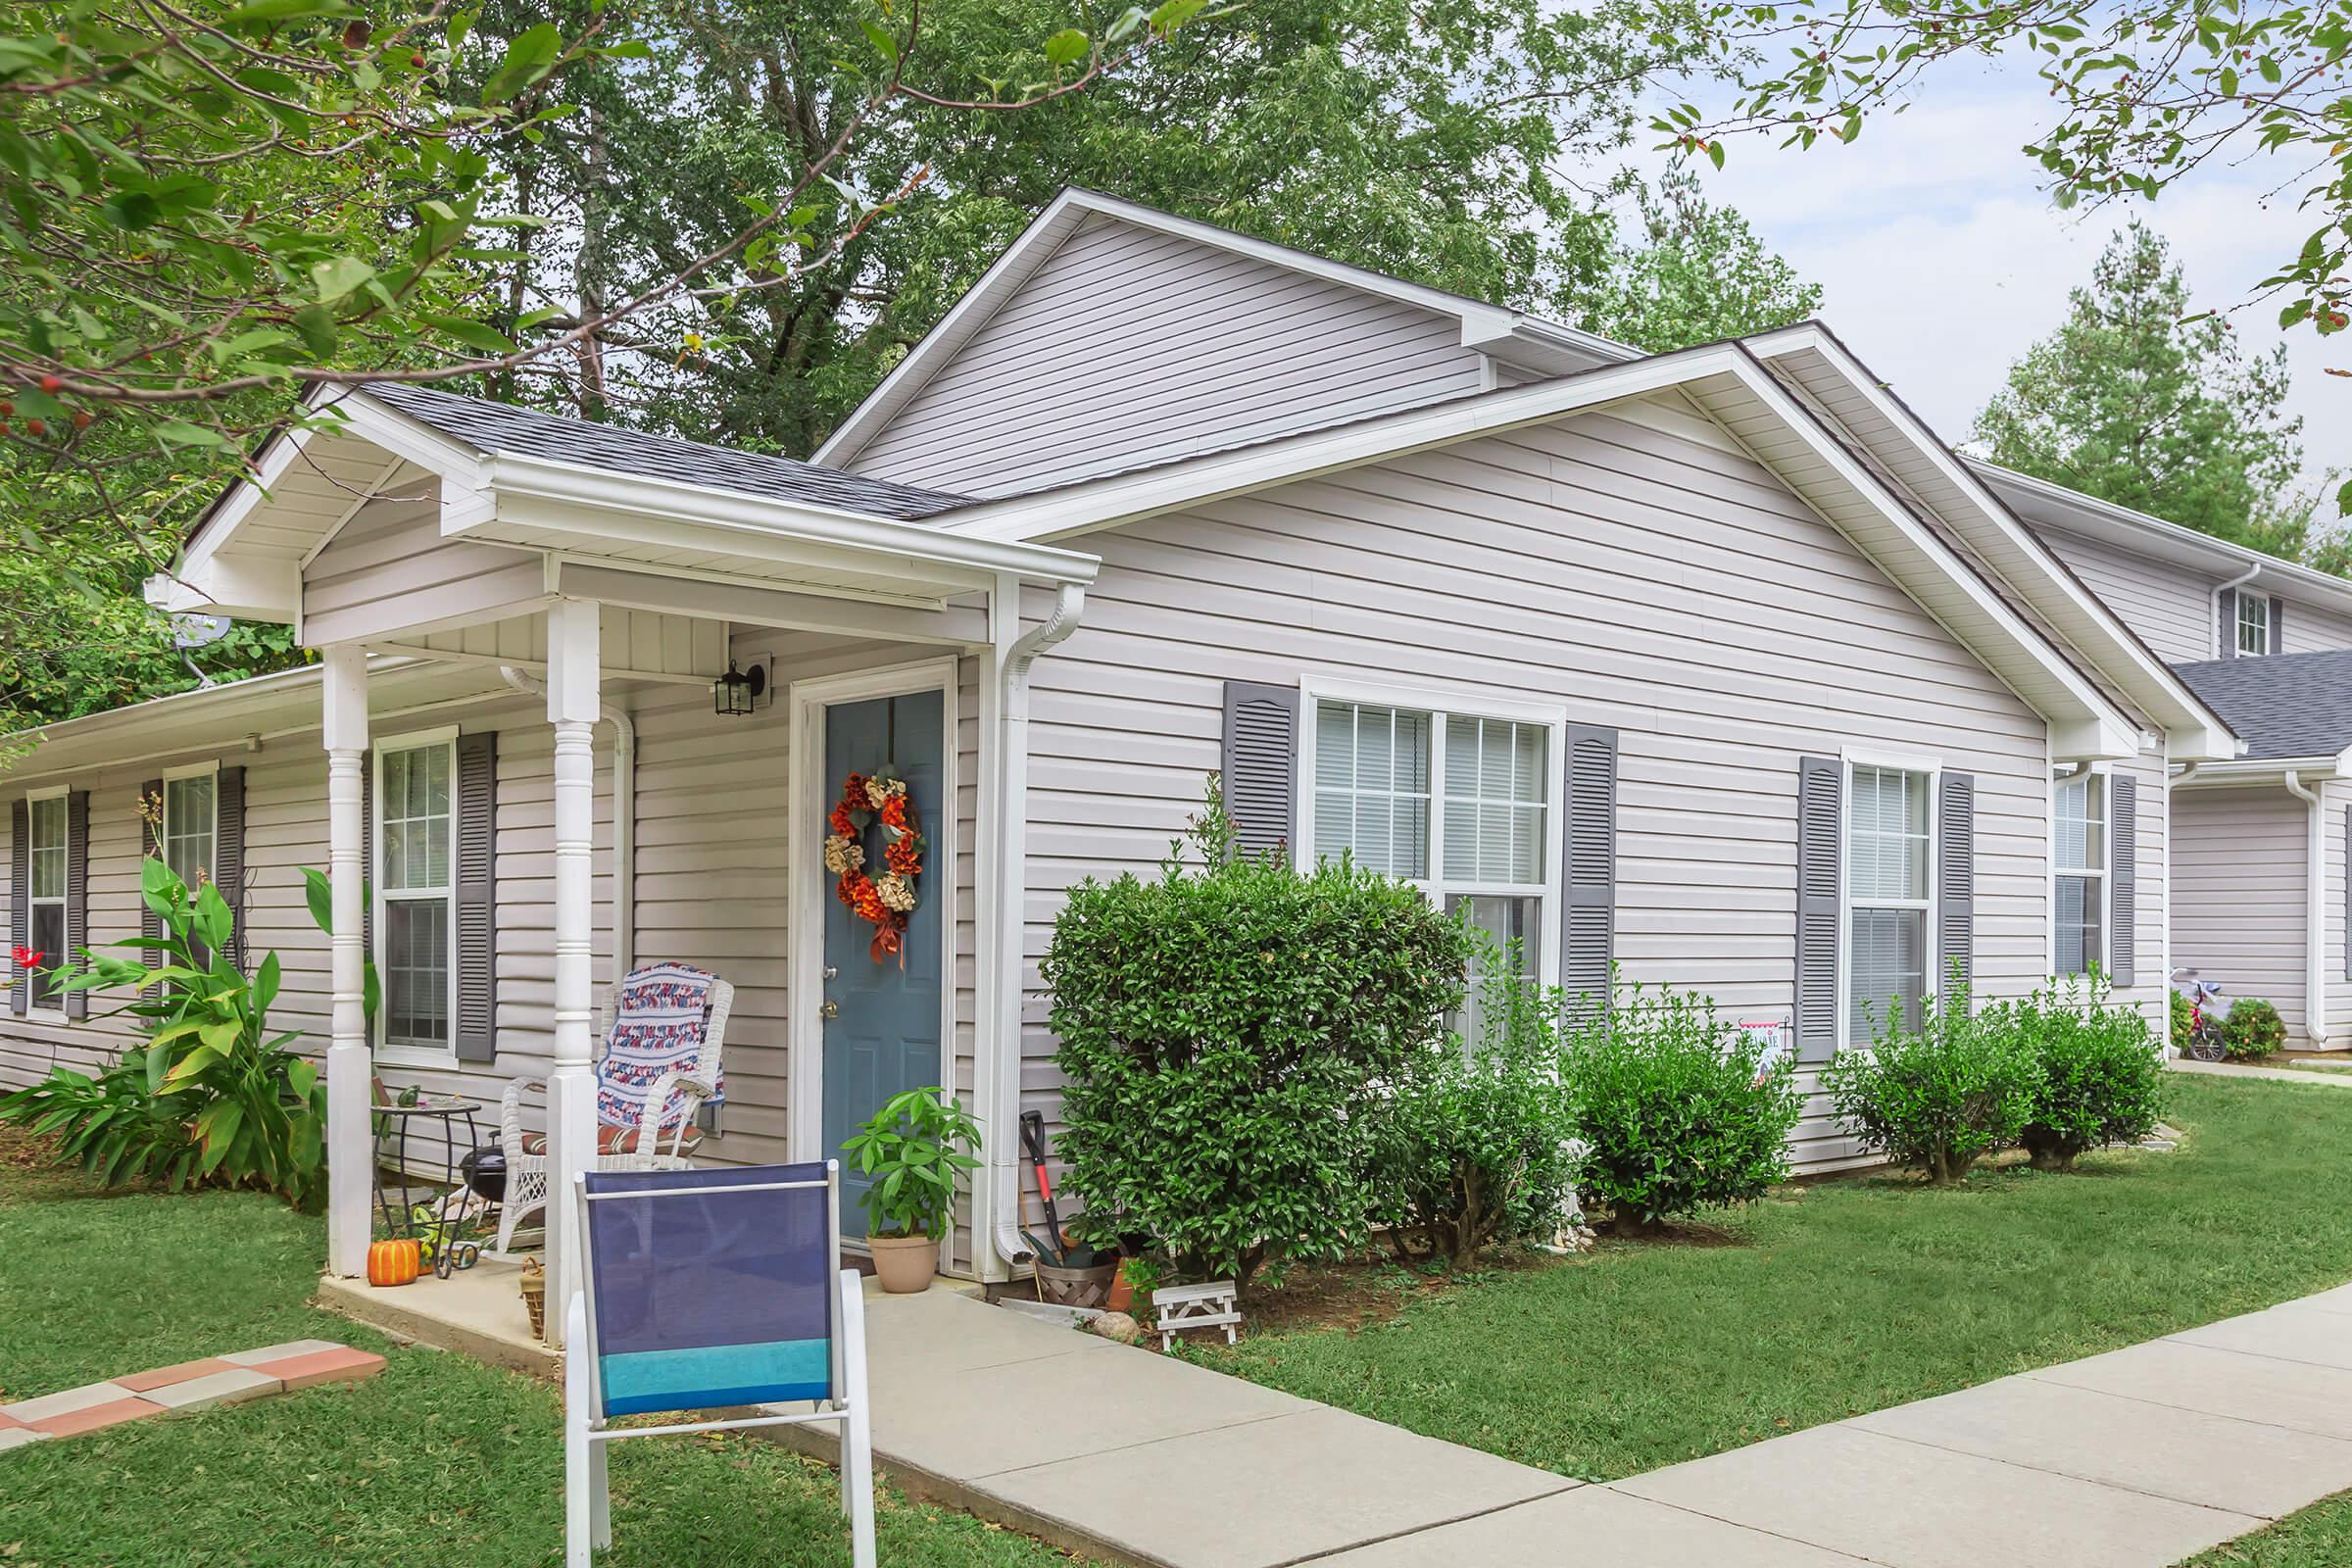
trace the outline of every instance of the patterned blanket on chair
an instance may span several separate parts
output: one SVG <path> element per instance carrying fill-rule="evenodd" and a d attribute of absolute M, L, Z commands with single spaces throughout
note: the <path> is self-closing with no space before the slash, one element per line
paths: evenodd
<path fill-rule="evenodd" d="M 712 974 L 679 963 L 662 963 L 635 970 L 622 980 L 605 1053 L 598 1064 L 597 1117 L 607 1125 L 631 1130 L 643 1124 L 646 1099 L 656 1079 L 668 1069 L 692 1074 L 706 1048 Z M 673 1095 L 670 1105 L 663 1108 L 659 1130 L 665 1133 L 677 1127 L 683 1115 L 683 1103 Z M 713 1086 L 713 1094 L 723 1094 L 723 1081 Z"/>

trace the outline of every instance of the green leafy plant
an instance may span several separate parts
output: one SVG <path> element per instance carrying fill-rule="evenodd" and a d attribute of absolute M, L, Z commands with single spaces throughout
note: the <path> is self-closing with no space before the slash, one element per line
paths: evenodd
<path fill-rule="evenodd" d="M 2042 988 L 2027 998 L 1986 1007 L 1984 1028 L 2015 1033 L 2039 1061 L 2030 1117 L 2019 1135 L 2037 1168 L 2070 1169 L 2080 1153 L 2110 1144 L 2135 1142 L 2152 1132 L 2162 1112 L 2163 1083 L 2160 1043 L 2135 1005 L 2112 1002 L 2105 979 L 2097 976 L 2087 986 L 2072 980 Z"/>
<path fill-rule="evenodd" d="M 907 1090 L 889 1101 L 843 1145 L 843 1152 L 859 1174 L 873 1179 L 862 1196 L 870 1234 L 879 1237 L 944 1236 L 949 1227 L 957 1177 L 979 1164 L 970 1152 L 979 1145 L 980 1131 L 973 1117 L 939 1086 Z"/>
<path fill-rule="evenodd" d="M 60 966 L 57 982 L 70 993 L 121 988 L 134 999 L 99 1016 L 139 1019 L 146 1037 L 95 1076 L 60 1066 L 44 1081 L 0 1100 L 0 1119 L 57 1139 L 61 1150 L 109 1186 L 159 1180 L 174 1191 L 190 1185 L 246 1186 L 271 1191 L 302 1206 L 322 1196 L 325 1095 L 316 1064 L 285 1049 L 299 1033 L 270 1034 L 267 1014 L 280 988 L 280 964 L 273 951 L 247 976 L 234 961 L 234 913 L 219 889 L 207 883 L 192 894 L 159 858 L 141 863 L 141 902 L 160 918 L 164 935 L 113 945 L 135 952 L 159 952 L 160 965 L 80 951 L 78 965 Z"/>
<path fill-rule="evenodd" d="M 2276 1006 L 2268 1001 L 2250 998 L 2234 1001 L 2221 1026 L 2225 1052 L 2230 1060 L 2248 1060 L 2270 1055 L 2283 1049 L 2286 1038 L 2286 1027 Z"/>
<path fill-rule="evenodd" d="M 1960 1182 L 1977 1158 L 2015 1144 L 2032 1115 L 2041 1069 L 2034 1045 L 2024 1034 L 1973 1010 L 1966 986 L 1955 975 L 1947 999 L 1923 998 L 1919 1027 L 1908 1027 L 1900 1009 L 1890 1009 L 1871 1049 L 1843 1049 L 1823 1068 L 1822 1081 L 1839 1120 L 1869 1149 L 1921 1171 L 1938 1186 Z"/>
<path fill-rule="evenodd" d="M 1463 930 L 1411 888 L 1341 859 L 1300 872 L 1279 855 L 1239 856 L 1213 780 L 1207 805 L 1151 881 L 1131 875 L 1073 888 L 1044 960 L 1064 1089 L 1066 1185 L 1092 1208 L 1111 1210 L 1186 1277 L 1276 1278 L 1286 1258 L 1338 1255 L 1364 1240 L 1371 1203 L 1365 1183 L 1375 1086 L 1393 1083 L 1444 1035 L 1444 1016 L 1462 1000 L 1467 954 Z"/>
<path fill-rule="evenodd" d="M 318 929 L 331 940 L 333 933 L 331 882 L 326 872 L 313 867 L 302 867 L 301 872 L 305 881 L 306 906 Z M 363 1009 L 371 1032 L 381 1000 L 381 982 L 372 955 L 363 952 Z M 364 908 L 371 900 L 371 885 L 363 880 L 361 900 Z"/>
<path fill-rule="evenodd" d="M 1767 1046 L 1717 1016 L 1711 997 L 1665 987 L 1618 986 L 1612 976 L 1612 1005 L 1575 1025 L 1562 1058 L 1576 1130 L 1590 1147 L 1581 1183 L 1587 1196 L 1606 1204 L 1618 1229 L 1652 1232 L 1669 1219 L 1754 1200 L 1788 1174 L 1787 1141 L 1802 1105 L 1788 1059 L 1767 1059 Z"/>
<path fill-rule="evenodd" d="M 2178 1050 L 2185 1051 L 2193 1031 L 2194 1007 L 2185 994 L 2177 990 L 2168 990 L 2169 1015 L 2169 1043 Z"/>
<path fill-rule="evenodd" d="M 1442 1258 L 1456 1267 L 1490 1245 L 1547 1235 L 1574 1212 L 1581 1151 L 1559 1066 L 1561 995 L 1522 975 L 1516 949 L 1500 950 L 1481 932 L 1469 934 L 1478 951 L 1473 1040 L 1443 1036 L 1416 1049 L 1369 1115 L 1370 1161 L 1366 1179 L 1373 1214 L 1400 1261 L 1418 1265 Z"/>

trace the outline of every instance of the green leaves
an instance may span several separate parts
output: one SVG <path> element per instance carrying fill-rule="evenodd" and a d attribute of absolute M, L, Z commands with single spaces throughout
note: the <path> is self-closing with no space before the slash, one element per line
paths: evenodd
<path fill-rule="evenodd" d="M 339 257 L 314 264 L 311 270 L 316 300 L 322 305 L 333 305 L 376 276 L 376 269 L 367 262 L 351 257 Z"/>
<path fill-rule="evenodd" d="M 492 105 L 505 104 L 546 75 L 564 51 L 561 31 L 551 23 L 542 23 L 523 31 L 511 41 L 500 64 L 482 90 L 482 102 Z"/>
<path fill-rule="evenodd" d="M 980 1128 L 959 1102 L 935 1086 L 903 1092 L 888 1102 L 842 1146 L 851 1169 L 874 1179 L 862 1197 L 872 1234 L 879 1236 L 945 1235 L 951 1217 L 956 1174 L 978 1167 L 970 1152 L 979 1146 Z"/>

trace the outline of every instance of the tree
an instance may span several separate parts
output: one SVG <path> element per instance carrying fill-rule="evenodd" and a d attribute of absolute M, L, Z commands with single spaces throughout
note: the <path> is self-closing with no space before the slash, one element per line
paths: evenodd
<path fill-rule="evenodd" d="M 1705 202 L 1695 173 L 1676 169 L 1663 175 L 1656 189 L 1638 193 L 1647 245 L 1619 247 L 1610 270 L 1580 313 L 1582 323 L 1593 331 L 1657 353 L 1765 331 L 1816 314 L 1823 296 L 1820 285 L 1803 280 L 1787 260 L 1769 249 L 1738 211 Z"/>
<path fill-rule="evenodd" d="M 2161 236 L 2136 221 L 2113 236 L 2097 261 L 2089 284 L 2072 291 L 2070 316 L 2055 334 L 2031 348 L 1976 421 L 1974 437 L 1992 462 L 2235 542 L 2292 557 L 2302 550 L 2310 512 L 2285 506 L 2301 465 L 2300 419 L 2281 414 L 2288 384 L 2283 344 L 2265 355 L 2245 355 L 2225 318 L 2192 316 L 2187 282 Z"/>
<path fill-rule="evenodd" d="M 1808 149 L 1823 137 L 1850 144 L 1873 115 L 1902 110 L 1916 84 L 1947 63 L 2022 49 L 2033 54 L 2054 104 L 2052 119 L 2022 150 L 2038 163 L 2057 206 L 2098 205 L 2132 196 L 2150 200 L 2210 162 L 2238 163 L 2258 151 L 2275 155 L 2281 188 L 2300 186 L 2300 203 L 2315 223 L 2303 246 L 2253 288 L 2281 302 L 2278 320 L 2330 335 L 2352 325 L 2352 5 L 2345 0 L 2265 7 L 2225 0 L 1644 0 L 1656 34 L 1700 39 L 1719 65 L 1740 74 L 1741 91 L 1729 113 L 1711 114 L 1686 102 L 1651 122 L 1681 153 L 1724 163 L 1727 137 L 1760 132 Z"/>

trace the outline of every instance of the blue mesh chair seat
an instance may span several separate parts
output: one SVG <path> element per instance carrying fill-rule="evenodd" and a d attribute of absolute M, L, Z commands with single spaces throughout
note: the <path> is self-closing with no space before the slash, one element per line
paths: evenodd
<path fill-rule="evenodd" d="M 585 1285 L 571 1304 L 566 1345 L 567 1563 L 586 1567 L 589 1549 L 610 1543 L 604 1451 L 611 1439 L 769 1425 L 838 1422 L 841 1429 L 843 1492 L 857 1568 L 873 1565 L 869 1437 L 866 1429 L 861 1289 L 857 1273 L 839 1269 L 838 1166 L 826 1163 L 685 1171 L 592 1171 L 581 1176 L 578 1195 Z M 807 1402 L 810 1412 L 720 1417 L 697 1412 Z M 647 1427 L 612 1428 L 613 1417 L 662 1414 L 688 1418 Z"/>

